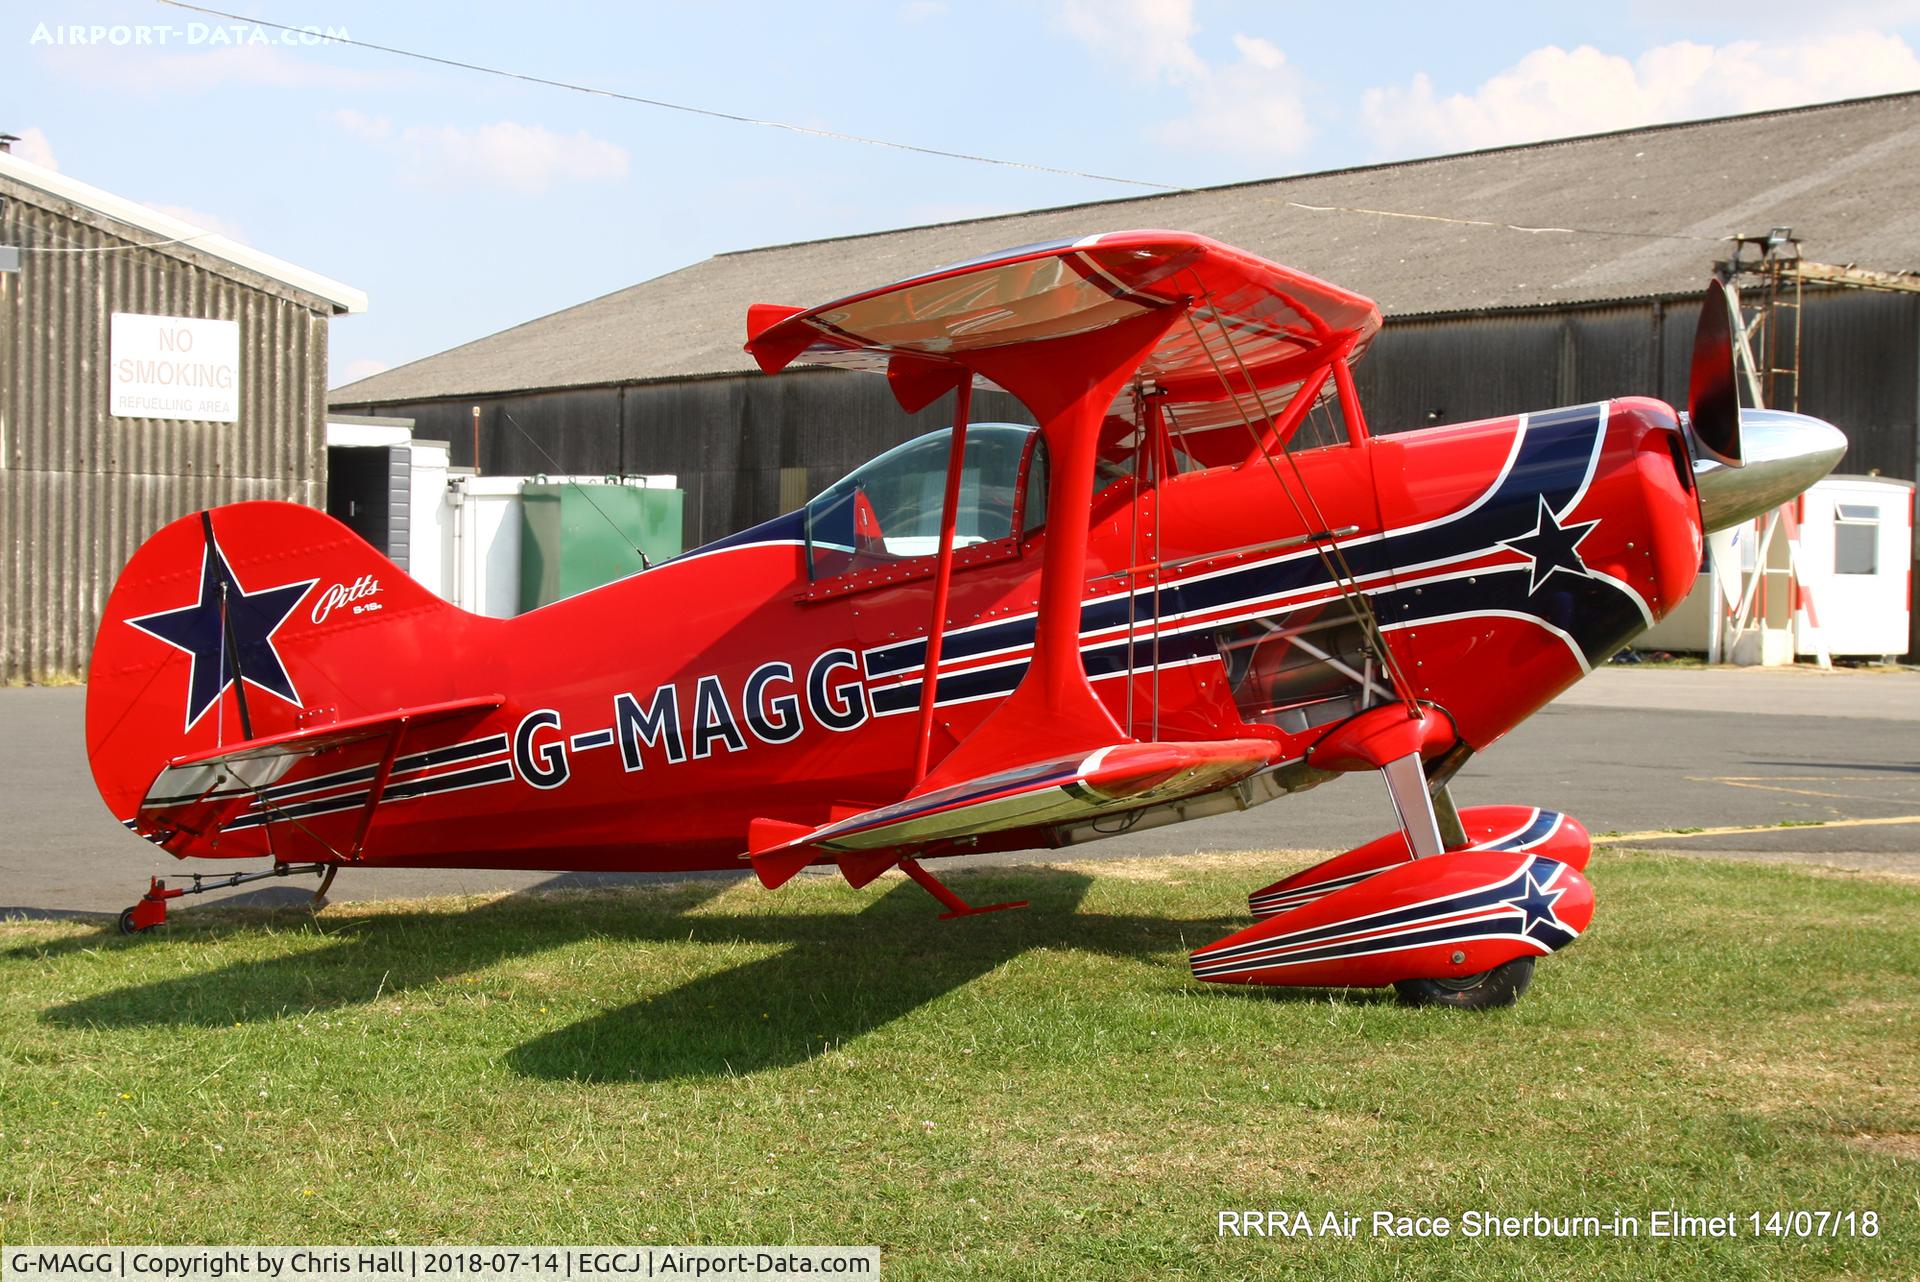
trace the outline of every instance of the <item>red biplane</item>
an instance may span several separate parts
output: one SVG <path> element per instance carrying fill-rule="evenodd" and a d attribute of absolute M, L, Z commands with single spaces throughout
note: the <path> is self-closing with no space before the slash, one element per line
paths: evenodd
<path fill-rule="evenodd" d="M 1470 1007 L 1512 1001 L 1542 955 L 1569 944 L 1590 921 L 1589 836 L 1573 818 L 1520 805 L 1455 809 L 1446 785 L 1460 767 L 1671 609 L 1694 584 L 1706 530 L 1785 502 L 1837 462 L 1845 439 L 1821 421 L 1737 407 L 1730 308 L 1716 287 L 1702 312 L 1688 415 L 1640 396 L 1379 437 L 1369 433 L 1350 372 L 1382 324 L 1370 300 L 1195 234 L 1143 230 L 1008 250 L 809 309 L 753 306 L 746 348 L 769 373 L 799 361 L 879 371 L 908 411 L 954 394 L 954 425 L 881 454 L 796 511 L 628 578 L 510 620 L 475 617 L 433 596 L 324 513 L 277 502 L 236 503 L 174 521 L 137 551 L 108 601 L 89 676 L 87 742 L 100 793 L 126 825 L 177 856 L 272 861 L 218 883 L 347 865 L 670 871 L 750 866 L 770 888 L 819 863 L 861 886 L 897 865 L 957 916 L 973 913 L 921 860 L 1076 843 L 1259 804 L 1354 771 L 1380 775 L 1397 824 L 1390 834 L 1251 894 L 1255 924 L 1192 954 L 1198 978 L 1246 985 L 1397 985 L 1408 998 Z M 990 384 L 1019 398 L 1037 426 L 969 422 L 971 391 Z M 122 926 L 154 925 L 180 890 L 156 882 Z"/>

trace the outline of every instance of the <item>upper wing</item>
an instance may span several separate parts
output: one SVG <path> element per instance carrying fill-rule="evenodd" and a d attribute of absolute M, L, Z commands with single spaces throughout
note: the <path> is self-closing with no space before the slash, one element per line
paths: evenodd
<path fill-rule="evenodd" d="M 1370 299 L 1195 234 L 1152 230 L 1123 232 L 1023 247 L 956 264 L 807 310 L 761 305 L 750 310 L 747 349 L 769 373 L 798 360 L 888 372 L 910 409 L 916 374 L 968 353 L 1073 337 L 1170 304 L 1190 307 L 1191 323 L 1172 326 L 1139 368 L 1140 375 L 1165 389 L 1170 415 L 1184 435 L 1241 426 L 1243 414 L 1257 422 L 1277 416 L 1336 350 L 1356 361 L 1381 325 L 1380 313 Z M 953 384 L 949 375 L 931 380 L 937 394 Z"/>

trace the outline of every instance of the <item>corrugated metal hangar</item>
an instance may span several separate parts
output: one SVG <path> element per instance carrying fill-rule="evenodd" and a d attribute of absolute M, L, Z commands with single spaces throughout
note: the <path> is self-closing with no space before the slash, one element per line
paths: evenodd
<path fill-rule="evenodd" d="M 740 349 L 751 302 L 808 304 L 1000 247 L 1159 225 L 1203 232 L 1372 295 L 1389 325 L 1357 374 L 1373 427 L 1387 431 L 1639 392 L 1681 401 L 1699 290 L 1736 237 L 1790 227 L 1809 259 L 1898 272 L 1920 266 L 1920 94 L 1907 94 L 722 255 L 326 394 L 326 319 L 366 306 L 360 292 L 84 184 L 0 153 L 0 637 L 0 681 L 77 675 L 114 573 L 148 532 L 198 507 L 260 496 L 326 504 L 326 412 L 413 419 L 416 438 L 446 440 L 456 470 L 478 459 L 487 474 L 669 475 L 684 489 L 684 543 L 703 543 L 790 509 L 884 448 L 948 420 L 946 405 L 905 416 L 880 380 L 819 369 L 761 376 Z M 1853 445 L 1841 471 L 1913 479 L 1920 439 L 1920 293 L 1808 289 L 1793 366 L 1798 407 L 1843 426 Z M 975 417 L 1032 421 L 1010 396 L 980 395 Z"/>
<path fill-rule="evenodd" d="M 1325 277 L 1377 299 L 1388 326 L 1356 374 L 1372 427 L 1385 431 L 1635 393 L 1682 402 L 1700 291 L 1735 237 L 1790 227 L 1810 259 L 1896 271 L 1920 268 L 1920 95 L 1907 94 L 726 254 L 333 391 L 335 409 L 414 418 L 422 435 L 451 441 L 456 465 L 479 457 L 486 472 L 673 473 L 686 492 L 687 545 L 711 540 L 789 509 L 878 451 L 948 419 L 945 405 L 904 416 L 880 381 L 821 369 L 763 377 L 741 351 L 747 306 L 755 301 L 806 305 L 998 248 L 1144 226 L 1198 231 Z M 1799 408 L 1842 426 L 1853 445 L 1840 471 L 1914 478 L 1920 406 L 1920 294 L 1809 289 L 1797 362 Z M 1032 421 L 1009 397 L 977 400 L 975 417 Z M 1446 214 L 1448 221 L 1390 217 L 1370 210 Z"/>
<path fill-rule="evenodd" d="M 0 151 L 0 387 L 0 682 L 34 681 L 76 675 L 85 665 L 102 607 L 116 575 L 143 539 L 178 516 L 216 504 L 262 497 L 323 505 L 326 489 L 324 438 L 328 318 L 367 306 L 359 291 Z"/>

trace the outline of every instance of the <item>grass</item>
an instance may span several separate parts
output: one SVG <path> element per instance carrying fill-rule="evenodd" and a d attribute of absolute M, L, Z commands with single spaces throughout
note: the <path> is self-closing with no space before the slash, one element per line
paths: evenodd
<path fill-rule="evenodd" d="M 1592 870 L 1602 908 L 1587 938 L 1546 963 L 1518 1008 L 1486 1015 L 1403 1008 L 1377 993 L 1299 993 L 1202 987 L 1185 976 L 1184 952 L 1244 922 L 1244 894 L 1280 870 L 1277 857 L 1139 861 L 959 874 L 969 897 L 1031 897 L 1032 909 L 943 924 L 921 892 L 892 875 L 864 891 L 810 876 L 777 893 L 707 881 L 628 891 L 329 908 L 323 915 L 194 909 L 155 936 L 129 942 L 78 922 L 0 924 L 0 1232 L 8 1242 L 880 1243 L 888 1277 L 1187 1278 L 1267 1275 L 1660 1278 L 1910 1277 L 1920 1259 L 1920 886 L 1788 868 L 1602 852 Z M 1219 1239 L 1216 1212 L 1240 1207 L 1433 1213 L 1875 1210 L 1880 1236 L 1813 1241 L 1304 1241 Z"/>

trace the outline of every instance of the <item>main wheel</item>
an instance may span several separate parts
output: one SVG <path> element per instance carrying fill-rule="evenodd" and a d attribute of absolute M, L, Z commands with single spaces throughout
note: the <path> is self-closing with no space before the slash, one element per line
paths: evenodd
<path fill-rule="evenodd" d="M 1402 1001 L 1412 1005 L 1441 1005 L 1464 1009 L 1491 1009 L 1513 1005 L 1528 987 L 1534 972 L 1536 958 L 1530 955 L 1515 958 L 1484 972 L 1450 979 L 1413 979 L 1397 981 L 1395 987 Z"/>

